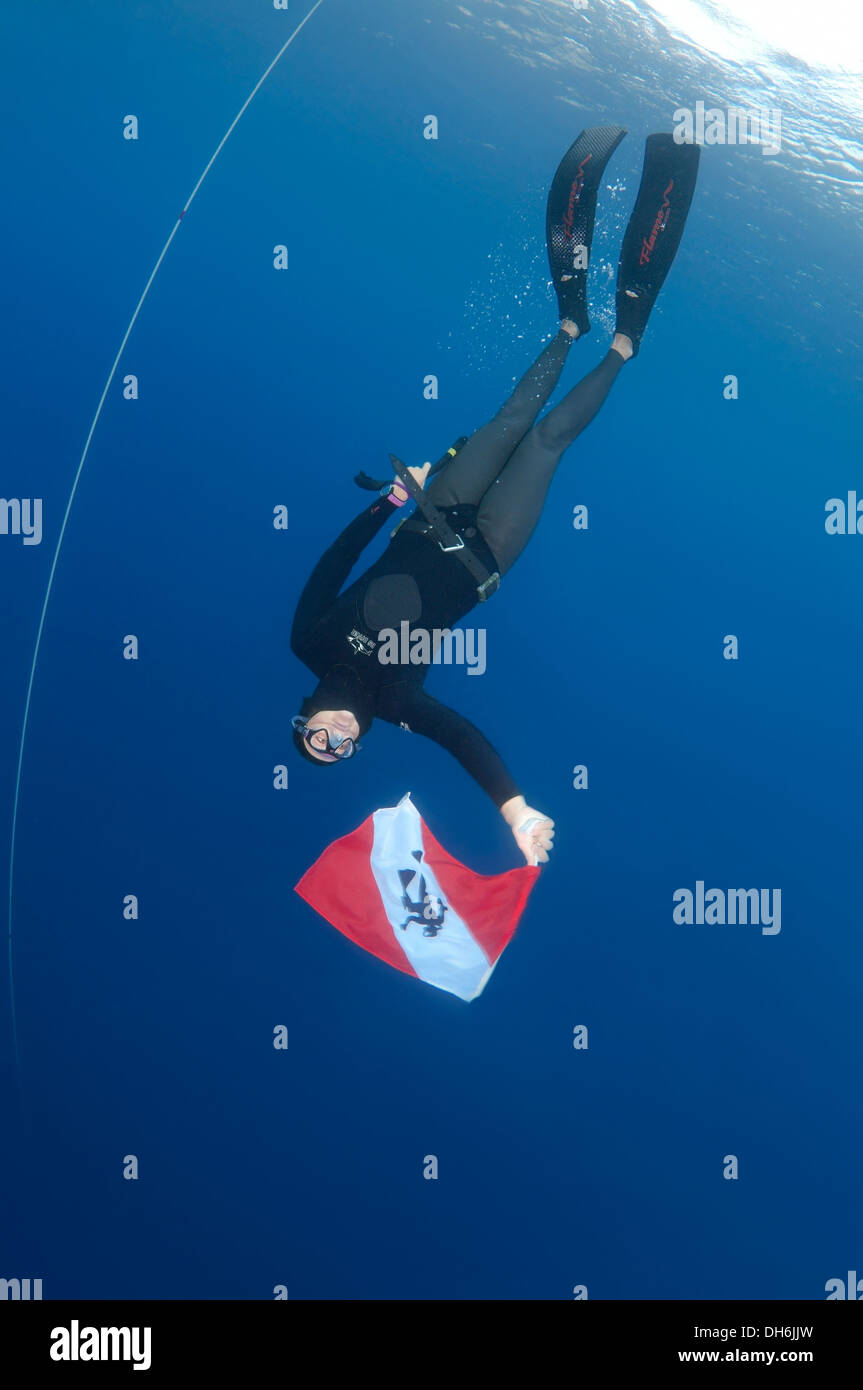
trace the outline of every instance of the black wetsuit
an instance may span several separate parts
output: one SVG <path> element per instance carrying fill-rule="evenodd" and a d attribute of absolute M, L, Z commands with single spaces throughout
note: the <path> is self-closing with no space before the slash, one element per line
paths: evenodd
<path fill-rule="evenodd" d="M 429 630 L 450 628 L 477 604 L 476 585 L 466 568 L 453 555 L 445 554 L 434 540 L 402 527 L 379 560 L 339 596 L 339 590 L 362 551 L 384 525 L 396 522 L 400 511 L 384 498 L 379 498 L 348 526 L 318 563 L 300 599 L 292 632 L 292 647 L 297 656 L 320 678 L 336 666 L 348 666 L 359 677 L 376 716 L 431 738 L 450 751 L 499 806 L 520 791 L 499 756 L 474 724 L 428 695 L 422 688 L 430 667 L 419 664 L 382 664 L 378 659 L 378 632 L 386 627 L 398 631 L 401 621 Z M 491 556 L 485 562 L 495 567 Z"/>
<path fill-rule="evenodd" d="M 382 496 L 352 522 L 318 562 L 299 600 L 291 636 L 293 652 L 321 679 L 315 695 L 316 709 L 349 709 L 356 715 L 363 733 L 375 716 L 433 739 L 452 754 L 498 805 L 522 793 L 493 746 L 470 721 L 429 696 L 422 688 L 430 667 L 424 664 L 385 664 L 378 659 L 381 629 L 399 630 L 402 621 L 427 631 L 450 629 L 477 605 L 476 580 L 454 554 L 444 553 L 416 515 L 401 526 L 381 557 L 340 595 L 339 591 L 365 548 L 384 525 L 395 525 L 402 513 Z M 504 574 L 522 551 L 539 518 L 551 478 L 563 452 L 599 410 L 624 360 L 613 351 L 532 429 L 533 421 L 555 386 L 572 341 L 562 330 L 552 339 L 493 420 L 476 432 L 428 489 L 428 495 L 489 570 Z"/>

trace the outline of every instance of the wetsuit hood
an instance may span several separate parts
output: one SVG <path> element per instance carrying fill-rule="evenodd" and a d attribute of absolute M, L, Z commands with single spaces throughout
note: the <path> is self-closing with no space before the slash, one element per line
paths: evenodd
<path fill-rule="evenodd" d="M 303 713 L 312 715 L 320 710 L 349 710 L 359 723 L 359 737 L 363 736 L 372 724 L 375 713 L 372 696 L 355 670 L 346 664 L 339 663 L 328 670 L 311 695 L 303 703 Z"/>

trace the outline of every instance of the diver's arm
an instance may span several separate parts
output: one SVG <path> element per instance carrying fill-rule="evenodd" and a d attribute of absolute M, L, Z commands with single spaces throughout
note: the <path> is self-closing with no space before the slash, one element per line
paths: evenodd
<path fill-rule="evenodd" d="M 511 798 L 499 807 L 500 813 L 510 827 L 519 822 L 519 818 L 523 820 L 526 812 L 528 808 L 525 799 L 522 795 L 518 795 Z"/>
<path fill-rule="evenodd" d="M 420 689 L 406 696 L 400 703 L 398 718 L 408 725 L 409 730 L 430 738 L 450 752 L 499 807 L 521 796 L 519 789 L 500 756 L 477 727 L 460 714 L 439 702 Z"/>
<path fill-rule="evenodd" d="M 385 497 L 379 497 L 350 523 L 323 555 L 314 568 L 302 592 L 298 602 L 291 633 L 291 644 L 294 649 L 331 605 L 364 549 L 398 509 Z"/>
<path fill-rule="evenodd" d="M 507 823 L 528 865 L 548 862 L 548 853 L 553 847 L 554 823 L 542 813 L 528 806 L 501 758 L 479 729 L 461 715 L 427 695 L 424 690 L 417 690 L 400 701 L 399 719 L 412 731 L 423 734 L 447 749 L 492 799 Z"/>
<path fill-rule="evenodd" d="M 291 645 L 296 654 L 305 634 L 312 630 L 321 616 L 337 597 L 342 586 L 365 548 L 388 520 L 409 498 L 408 492 L 396 476 L 387 495 L 379 497 L 350 523 L 319 560 L 304 588 L 298 602 L 291 634 Z M 408 471 L 422 489 L 431 465 L 427 463 L 421 467 L 412 467 Z"/>

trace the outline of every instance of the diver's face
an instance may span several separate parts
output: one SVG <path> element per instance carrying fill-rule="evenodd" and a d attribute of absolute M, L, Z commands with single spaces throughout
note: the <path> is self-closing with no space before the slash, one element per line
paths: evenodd
<path fill-rule="evenodd" d="M 308 718 L 309 729 L 314 730 L 305 738 L 306 746 L 311 755 L 319 761 L 326 762 L 338 761 L 342 755 L 337 751 L 330 751 L 327 733 L 335 740 L 349 738 L 357 742 L 360 731 L 358 722 L 350 711 L 341 711 L 321 710 Z"/>

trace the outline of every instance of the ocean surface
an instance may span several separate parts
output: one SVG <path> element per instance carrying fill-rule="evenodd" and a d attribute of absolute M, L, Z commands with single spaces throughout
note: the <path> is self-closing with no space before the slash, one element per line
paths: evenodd
<path fill-rule="evenodd" d="M 474 1300 L 660 1299 L 824 1299 L 826 1280 L 863 1266 L 861 1207 L 861 671 L 863 534 L 829 534 L 830 500 L 863 493 L 860 447 L 863 25 L 849 6 L 820 5 L 801 33 L 782 5 L 466 0 L 322 0 L 263 82 L 208 169 L 222 136 L 311 5 L 218 0 L 31 1 L 3 15 L 4 50 L 3 497 L 43 500 L 41 543 L 3 533 L 2 836 L 12 855 L 11 950 L 0 957 L 1 1277 L 42 1278 L 45 1298 L 273 1299 Z M 557 327 L 544 243 L 546 191 L 559 159 L 582 127 L 614 122 L 630 132 L 608 166 L 599 203 L 590 287 L 592 333 L 572 349 L 560 393 L 600 360 L 611 338 L 617 253 L 640 176 L 644 137 L 698 106 L 781 112 L 781 146 L 706 144 L 684 241 L 643 341 L 600 415 L 562 461 L 532 543 L 488 606 L 465 621 L 487 627 L 487 672 L 435 668 L 426 688 L 480 725 L 536 806 L 556 820 L 556 847 L 485 993 L 470 1005 L 396 972 L 341 937 L 292 891 L 325 846 L 407 792 L 446 849 L 483 874 L 521 863 L 511 835 L 483 791 L 438 746 L 378 722 L 354 765 L 322 777 L 295 756 L 289 724 L 312 680 L 287 646 L 294 605 L 314 561 L 368 500 L 351 482 L 358 468 L 383 477 L 389 451 L 418 464 L 484 423 Z M 674 893 L 712 887 L 781 890 L 781 929 L 675 922 Z"/>

